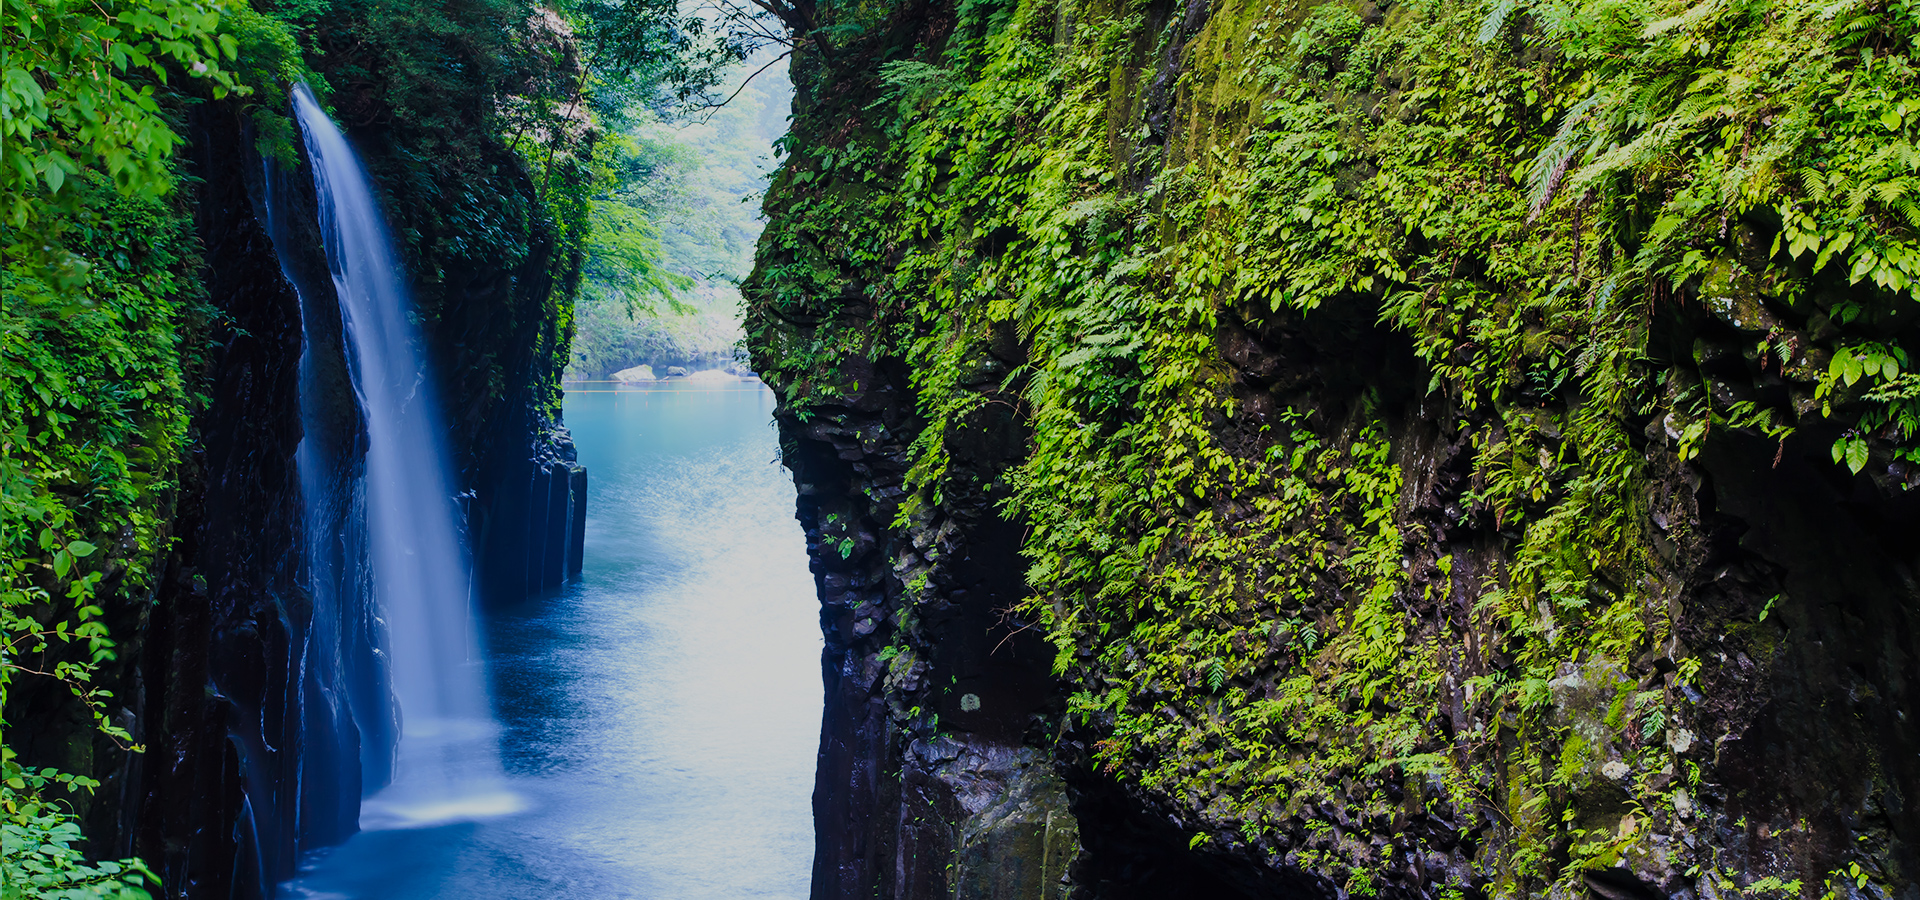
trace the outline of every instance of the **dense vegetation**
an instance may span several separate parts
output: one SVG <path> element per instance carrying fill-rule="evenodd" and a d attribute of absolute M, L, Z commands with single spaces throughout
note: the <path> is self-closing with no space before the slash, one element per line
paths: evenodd
<path fill-rule="evenodd" d="M 106 715 L 111 692 L 92 683 L 96 670 L 117 658 L 106 624 L 109 607 L 146 594 L 167 543 L 180 457 L 187 438 L 195 344 L 210 324 L 194 276 L 194 242 L 174 160 L 182 95 L 166 88 L 218 95 L 256 90 L 233 65 L 243 40 L 251 51 L 277 34 L 245 12 L 222 19 L 220 8 L 206 4 L 42 4 L 7 2 L 0 158 L 0 193 L 7 229 L 0 383 L 0 627 L 4 629 L 0 692 L 20 676 L 64 681 L 97 727 L 118 741 L 130 736 Z M 88 866 L 72 846 L 80 838 L 63 795 L 97 787 L 89 776 L 23 768 L 6 747 L 0 801 L 6 817 L 6 895 L 139 896 L 147 874 L 138 860 Z"/>
<path fill-rule="evenodd" d="M 1056 671 L 1077 683 L 1072 715 L 1101 738 L 1093 761 L 1191 822 L 1193 843 L 1300 869 L 1362 897 L 1439 838 L 1358 839 L 1338 823 L 1401 823 L 1411 803 L 1485 847 L 1473 879 L 1433 889 L 1517 897 L 1583 891 L 1582 876 L 1628 862 L 1750 896 L 1837 896 L 1912 879 L 1884 861 L 1808 850 L 1761 868 L 1725 860 L 1693 793 L 1703 789 L 1700 693 L 1726 689 L 1733 647 L 1764 661 L 1783 640 L 1773 603 L 1703 612 L 1723 651 L 1681 633 L 1682 592 L 1708 552 L 1674 486 L 1712 440 L 1801 441 L 1892 495 L 1914 485 L 1920 454 L 1915 301 L 1920 300 L 1920 102 L 1910 97 L 1920 8 L 1904 2 L 1306 3 L 970 2 L 843 6 L 822 14 L 844 43 L 803 60 L 790 162 L 777 176 L 747 323 L 757 362 L 799 417 L 841 415 L 863 388 L 846 371 L 904 365 L 920 427 L 896 530 L 956 492 L 987 489 L 1026 525 L 1030 614 L 1058 648 Z M 955 484 L 948 463 L 991 403 L 1015 403 L 1031 435 L 1025 463 L 999 483 Z M 879 658 L 901 679 L 927 654 L 904 611 Z M 938 727 L 916 699 L 900 726 L 922 736 Z M 1027 364 L 994 368 L 1012 334 Z M 1449 453 L 1466 462 L 1455 478 L 1432 468 Z"/>
<path fill-rule="evenodd" d="M 1756 827 L 1709 809 L 1720 737 L 1746 668 L 1768 665 L 1809 613 L 1772 575 L 1694 609 L 1716 540 L 1694 498 L 1705 458 L 1738 442 L 1770 446 L 1776 467 L 1811 448 L 1836 479 L 1880 499 L 1920 484 L 1920 245 L 1913 57 L 1920 7 L 1902 0 L 1805 5 L 1758 2 L 1138 2 L 1090 0 L 767 5 L 785 32 L 736 16 L 719 33 L 668 3 L 576 2 L 554 12 L 511 0 L 98 3 L 0 0 L 0 211 L 6 226 L 0 393 L 0 565 L 5 649 L 0 681 L 54 678 L 75 695 L 76 727 L 125 742 L 105 685 L 125 666 L 114 639 L 142 628 L 184 489 L 207 350 L 234 336 L 204 295 L 191 187 L 178 155 L 192 110 L 220 103 L 246 114 L 266 158 L 298 159 L 281 97 L 303 78 L 377 153 L 372 155 L 453 395 L 480 406 L 521 390 L 551 420 L 558 383 L 523 384 L 499 345 L 557 363 L 577 326 L 576 375 L 713 350 L 755 225 L 735 198 L 752 191 L 737 135 L 767 128 L 767 92 L 756 86 L 700 126 L 669 128 L 667 106 L 721 86 L 718 65 L 790 41 L 801 100 L 748 295 L 747 341 L 794 419 L 844 416 L 879 372 L 902 372 L 914 424 L 905 499 L 881 528 L 907 532 L 958 492 L 987 492 L 1025 529 L 1027 616 L 1055 647 L 1074 726 L 1097 736 L 1090 765 L 1178 814 L 1194 848 L 1245 855 L 1365 897 L 1435 846 L 1488 847 L 1440 895 L 1577 893 L 1587 875 L 1622 865 L 1749 896 L 1881 895 L 1906 882 L 1883 829 L 1832 847 L 1825 818 L 1761 825 L 1797 849 L 1757 863 L 1717 838 Z M 85 863 L 73 813 L 86 807 L 92 743 L 80 738 L 62 768 L 5 764 L 8 893 L 138 894 L 152 881 L 139 861 Z M 527 317 L 476 323 L 456 302 L 474 261 L 538 273 Z M 896 700 L 914 693 L 930 654 L 908 608 L 876 632 L 872 662 Z M 992 478 L 956 464 L 992 406 L 1019 410 L 1025 462 Z M 877 546 L 858 522 L 828 522 L 821 547 L 845 559 Z M 894 704 L 903 735 L 938 735 L 932 704 Z M 1389 841 L 1375 838 L 1412 814 L 1447 826 Z M 632 317 L 663 305 L 696 315 Z"/>

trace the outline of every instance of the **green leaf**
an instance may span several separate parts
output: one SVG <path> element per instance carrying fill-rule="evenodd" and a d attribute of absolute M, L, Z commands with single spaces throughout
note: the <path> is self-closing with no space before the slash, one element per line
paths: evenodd
<path fill-rule="evenodd" d="M 1855 437 L 1849 442 L 1846 451 L 1846 464 L 1855 475 L 1862 471 L 1868 459 L 1868 448 L 1866 440 L 1860 437 Z"/>
<path fill-rule="evenodd" d="M 74 541 L 69 543 L 66 549 L 74 558 L 86 558 L 96 551 L 96 546 L 86 541 Z"/>
<path fill-rule="evenodd" d="M 73 561 L 73 556 L 63 549 L 55 553 L 52 566 L 57 577 L 65 578 L 71 568 Z"/>

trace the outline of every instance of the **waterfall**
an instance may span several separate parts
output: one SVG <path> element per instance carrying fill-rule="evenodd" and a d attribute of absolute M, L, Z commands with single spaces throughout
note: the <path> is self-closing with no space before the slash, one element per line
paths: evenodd
<path fill-rule="evenodd" d="M 353 653 L 342 657 L 339 637 L 310 641 L 304 651 L 345 660 L 347 685 L 389 685 L 400 728 L 396 745 L 380 739 L 382 717 L 365 702 L 347 703 L 363 735 L 360 765 L 368 795 L 360 804 L 359 826 L 368 829 L 421 826 L 512 812 L 521 803 L 506 785 L 498 754 L 472 607 L 471 572 L 447 445 L 447 432 L 425 363 L 401 269 L 366 173 L 344 137 L 303 84 L 294 90 L 293 107 L 311 160 L 328 265 L 337 294 L 347 372 L 364 421 L 364 467 L 356 491 L 303 442 L 299 459 L 309 512 L 315 611 L 348 622 L 343 632 L 352 639 L 351 578 L 340 577 L 352 564 L 352 540 L 339 545 L 340 530 L 363 527 L 367 585 L 380 622 L 368 631 L 378 672 L 354 672 Z M 311 712 L 338 717 L 339 693 L 320 692 L 325 705 Z M 307 368 L 303 359 L 303 411 L 309 406 Z"/>

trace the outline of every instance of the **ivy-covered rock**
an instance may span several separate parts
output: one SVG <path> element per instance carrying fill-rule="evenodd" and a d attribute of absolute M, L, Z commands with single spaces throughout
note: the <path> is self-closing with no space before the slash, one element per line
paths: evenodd
<path fill-rule="evenodd" d="M 910 750 L 939 741 L 1040 751 L 1073 788 L 1083 852 L 1070 877 L 1084 896 L 1151 896 L 1152 884 L 1219 885 L 1215 896 L 1904 896 L 1920 878 L 1912 681 L 1920 411 L 1916 102 L 1907 98 L 1920 10 L 1907 4 L 1007 2 L 821 6 L 832 45 L 802 47 L 789 156 L 774 184 L 746 324 L 758 369 L 781 392 L 781 422 L 821 580 L 830 659 L 816 894 L 917 896 L 925 883 L 963 884 L 931 864 L 990 865 L 958 850 L 966 816 L 948 804 L 976 782 Z M 967 719 L 968 696 L 1023 721 Z M 1029 670 L 1036 635 L 1050 644 L 1050 673 Z M 968 678 L 1009 691 L 995 705 Z"/>

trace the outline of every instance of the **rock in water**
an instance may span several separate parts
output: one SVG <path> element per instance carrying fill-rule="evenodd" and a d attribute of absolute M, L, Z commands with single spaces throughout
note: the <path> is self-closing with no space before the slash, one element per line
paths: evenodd
<path fill-rule="evenodd" d="M 617 371 L 611 376 L 613 380 L 621 382 L 631 382 L 654 381 L 656 377 L 650 365 L 641 365 Z"/>
<path fill-rule="evenodd" d="M 688 375 L 687 369 L 677 366 L 669 366 L 666 371 L 666 377 L 683 377 Z"/>

